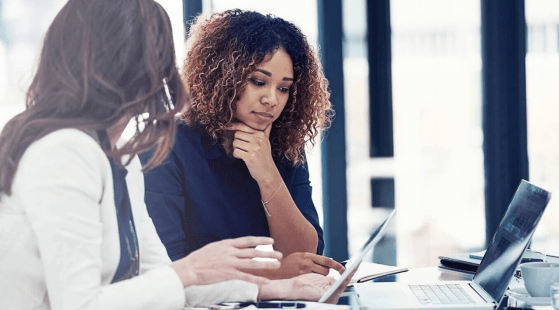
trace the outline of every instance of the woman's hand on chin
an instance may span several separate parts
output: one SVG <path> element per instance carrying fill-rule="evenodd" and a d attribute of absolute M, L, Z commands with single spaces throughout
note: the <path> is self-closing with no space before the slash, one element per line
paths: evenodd
<path fill-rule="evenodd" d="M 334 278 L 314 273 L 309 273 L 289 279 L 277 280 L 273 280 L 268 283 L 261 286 L 259 293 L 259 300 L 294 300 L 317 301 L 334 282 Z"/>
<path fill-rule="evenodd" d="M 232 153 L 233 157 L 241 159 L 244 161 L 251 175 L 260 185 L 268 183 L 272 183 L 277 187 L 278 183 L 276 179 L 281 178 L 273 159 L 269 137 L 272 127 L 271 123 L 262 131 L 254 129 L 243 123 L 239 122 L 228 125 L 229 130 L 234 132 L 232 144 Z"/>
<path fill-rule="evenodd" d="M 273 239 L 268 237 L 242 237 L 235 239 L 228 239 L 211 243 L 193 252 L 187 256 L 172 263 L 171 267 L 176 271 L 183 284 L 184 287 L 195 285 L 206 285 L 231 280 L 241 280 L 254 283 L 261 285 L 270 282 L 267 278 L 252 275 L 241 270 L 244 269 L 279 268 L 281 264 L 277 261 L 261 261 L 253 260 L 254 257 L 281 259 L 282 254 L 276 251 L 270 252 L 253 249 L 258 245 L 268 245 L 273 243 Z"/>

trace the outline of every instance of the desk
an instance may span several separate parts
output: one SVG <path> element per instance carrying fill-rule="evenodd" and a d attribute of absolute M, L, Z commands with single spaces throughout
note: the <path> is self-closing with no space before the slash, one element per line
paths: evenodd
<path fill-rule="evenodd" d="M 438 267 L 429 267 L 427 268 L 421 268 L 411 269 L 407 272 L 380 278 L 367 283 L 355 284 L 359 286 L 359 291 L 362 292 L 369 286 L 373 285 L 372 282 L 403 282 L 412 284 L 415 283 L 425 283 L 441 281 L 468 281 L 473 279 L 473 273 L 465 273 Z M 340 305 L 348 305 L 351 310 L 364 310 L 368 309 L 366 304 L 358 297 L 353 288 L 348 288 L 344 297 L 341 297 L 338 303 Z M 507 309 L 508 297 L 505 296 L 502 305 L 499 309 Z M 533 307 L 528 309 L 552 309 L 552 307 L 543 307 Z M 521 303 L 512 304 L 514 301 L 511 300 L 511 304 L 520 307 L 524 304 Z"/>

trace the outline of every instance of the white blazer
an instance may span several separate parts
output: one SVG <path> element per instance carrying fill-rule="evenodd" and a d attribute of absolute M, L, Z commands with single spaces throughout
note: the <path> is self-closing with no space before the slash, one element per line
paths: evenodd
<path fill-rule="evenodd" d="M 75 129 L 63 129 L 51 133 L 30 145 L 21 158 L 12 186 L 12 195 L 0 197 L 0 306 L 3 310 L 12 309 L 101 309 L 105 310 L 150 309 L 180 309 L 186 306 L 206 305 L 227 301 L 255 301 L 258 293 L 257 285 L 241 281 L 230 281 L 212 285 L 184 288 L 177 274 L 170 266 L 170 261 L 144 205 L 144 184 L 140 163 L 137 157 L 127 167 L 128 173 L 126 179 L 139 243 L 140 261 L 140 275 L 134 278 L 110 284 L 120 260 L 120 247 L 118 227 L 113 195 L 113 181 L 109 161 L 95 140 L 85 133 Z"/>

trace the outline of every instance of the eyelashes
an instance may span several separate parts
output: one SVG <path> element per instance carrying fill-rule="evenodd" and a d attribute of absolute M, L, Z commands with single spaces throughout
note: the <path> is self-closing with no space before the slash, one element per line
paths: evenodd
<path fill-rule="evenodd" d="M 251 78 L 250 80 L 255 86 L 262 87 L 266 85 L 267 84 L 263 81 L 259 80 L 255 78 Z M 287 87 L 283 87 L 277 88 L 283 93 L 289 93 L 291 89 L 291 86 Z"/>
<path fill-rule="evenodd" d="M 257 86 L 265 86 L 266 84 L 262 81 L 258 80 L 254 78 L 252 78 L 250 79 L 253 84 Z"/>

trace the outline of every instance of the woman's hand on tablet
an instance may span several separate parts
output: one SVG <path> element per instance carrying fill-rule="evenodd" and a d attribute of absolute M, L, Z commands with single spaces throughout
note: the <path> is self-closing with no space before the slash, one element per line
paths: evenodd
<path fill-rule="evenodd" d="M 273 239 L 268 237 L 243 237 L 235 239 L 228 239 L 211 243 L 205 246 L 183 258 L 172 263 L 171 267 L 176 271 L 185 287 L 193 285 L 206 285 L 224 281 L 236 279 L 254 283 L 261 285 L 269 282 L 268 278 L 253 275 L 241 270 L 260 269 L 266 268 L 269 269 L 279 268 L 281 264 L 277 261 L 264 261 L 252 260 L 256 257 L 264 258 L 281 259 L 283 254 L 276 251 L 270 252 L 260 251 L 253 248 L 259 245 L 266 245 L 273 244 Z"/>
<path fill-rule="evenodd" d="M 285 257 L 280 260 L 281 265 L 279 269 L 269 270 L 248 270 L 249 273 L 261 276 L 264 276 L 271 279 L 286 279 L 295 277 L 304 274 L 313 273 L 323 275 L 325 276 L 329 274 L 330 269 L 335 269 L 341 274 L 346 269 L 341 264 L 334 260 L 327 257 L 305 252 L 296 252 Z"/>
<path fill-rule="evenodd" d="M 341 264 L 331 258 L 306 252 L 296 252 L 285 257 L 280 260 L 281 265 L 277 272 L 284 272 L 284 278 L 287 278 L 303 274 L 312 273 L 320 274 L 325 276 L 329 274 L 330 269 L 336 269 L 340 274 L 346 269 Z"/>

